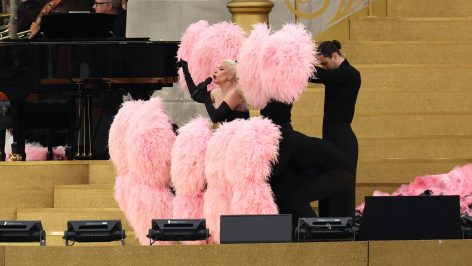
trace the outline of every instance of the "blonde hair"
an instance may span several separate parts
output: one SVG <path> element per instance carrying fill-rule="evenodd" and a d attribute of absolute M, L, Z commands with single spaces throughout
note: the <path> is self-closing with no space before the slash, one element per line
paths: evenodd
<path fill-rule="evenodd" d="M 225 62 L 228 68 L 228 70 L 230 74 L 234 79 L 235 82 L 238 82 L 238 77 L 236 69 L 237 63 L 237 62 L 231 59 L 226 59 L 222 61 Z"/>
<path fill-rule="evenodd" d="M 243 110 L 248 110 L 248 106 L 245 99 L 244 94 L 243 88 L 242 87 L 239 83 L 238 81 L 238 77 L 236 67 L 237 67 L 237 63 L 235 60 L 231 59 L 226 59 L 222 61 L 225 62 L 228 68 L 228 70 L 230 74 L 233 78 L 235 87 L 241 96 L 242 100 L 242 102 L 241 106 Z"/>

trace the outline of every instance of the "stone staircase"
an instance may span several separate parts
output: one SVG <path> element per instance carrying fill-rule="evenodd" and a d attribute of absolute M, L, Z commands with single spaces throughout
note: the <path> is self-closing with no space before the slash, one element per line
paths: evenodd
<path fill-rule="evenodd" d="M 108 161 L 63 161 L 61 162 L 4 162 L 0 163 L 3 171 L 0 172 L 0 181 L 6 185 L 0 188 L 0 196 L 6 198 L 0 210 L 1 219 L 9 220 L 13 219 L 22 220 L 40 220 L 46 233 L 47 246 L 56 246 L 65 245 L 62 237 L 68 220 L 107 220 L 120 219 L 127 235 L 126 245 L 137 245 L 138 243 L 132 230 L 113 197 L 113 187 L 115 176 L 112 164 Z M 96 245 L 122 245 L 118 241 L 109 243 L 75 243 L 79 246 Z M 16 184 L 12 185 L 5 182 L 7 179 Z M 27 245 L 36 245 L 34 242 Z"/>
<path fill-rule="evenodd" d="M 342 50 L 351 63 L 358 68 L 362 76 L 362 86 L 359 94 L 353 126 L 358 137 L 360 150 L 357 183 L 357 203 L 362 202 L 365 195 L 371 195 L 373 190 L 393 191 L 401 184 L 411 182 L 416 176 L 449 172 L 454 166 L 472 162 L 472 34 L 472 20 L 469 16 L 472 9 L 472 1 L 464 0 L 387 0 L 387 17 L 367 17 L 350 20 L 350 41 L 343 44 Z M 313 86 L 303 95 L 301 101 L 294 107 L 294 127 L 307 134 L 321 137 L 322 114 L 324 91 L 321 86 Z"/>

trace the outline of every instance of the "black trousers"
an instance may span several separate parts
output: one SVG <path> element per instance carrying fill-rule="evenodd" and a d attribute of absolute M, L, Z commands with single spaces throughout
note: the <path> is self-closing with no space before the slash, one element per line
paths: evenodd
<path fill-rule="evenodd" d="M 358 143 L 357 138 L 351 127 L 350 123 L 323 123 L 323 139 L 329 142 L 335 146 L 345 154 L 351 161 L 354 165 L 355 172 L 354 175 L 354 183 L 350 185 L 347 192 L 337 199 L 338 200 L 346 201 L 354 210 L 355 206 L 355 184 L 357 168 L 358 156 Z M 325 213 L 324 210 L 329 209 L 323 206 L 329 206 L 333 204 L 329 202 L 332 199 L 323 199 L 319 201 L 320 212 L 320 216 L 325 217 L 330 215 L 330 213 Z"/>
<path fill-rule="evenodd" d="M 292 131 L 282 128 L 283 138 L 280 145 L 278 162 L 273 167 L 270 181 L 280 213 L 285 213 L 292 214 L 293 222 L 296 223 L 299 217 L 316 217 L 316 214 L 310 206 L 310 202 L 317 200 L 328 199 L 327 204 L 322 207 L 327 210 L 320 210 L 328 216 L 353 216 L 354 212 L 354 202 L 344 200 L 348 198 L 349 188 L 355 185 L 354 172 L 354 166 L 350 160 L 338 149 L 333 145 L 321 139 L 307 136 L 296 131 Z"/>

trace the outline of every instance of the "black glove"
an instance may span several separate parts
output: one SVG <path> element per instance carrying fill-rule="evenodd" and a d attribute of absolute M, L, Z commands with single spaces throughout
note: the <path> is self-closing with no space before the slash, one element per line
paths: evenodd
<path fill-rule="evenodd" d="M 205 99 L 204 103 L 207 111 L 211 119 L 214 123 L 223 122 L 227 121 L 229 113 L 232 111 L 229 106 L 224 100 L 217 109 L 214 107 L 210 97 L 209 97 Z"/>
<path fill-rule="evenodd" d="M 178 65 L 177 66 L 182 68 L 184 75 L 185 80 L 190 93 L 191 98 L 195 101 L 200 103 L 204 103 L 207 99 L 211 99 L 210 96 L 209 92 L 207 90 L 207 86 L 212 80 L 210 77 L 205 80 L 197 85 L 196 86 L 194 82 L 189 71 L 188 64 L 186 60 L 180 59 L 176 64 Z"/>

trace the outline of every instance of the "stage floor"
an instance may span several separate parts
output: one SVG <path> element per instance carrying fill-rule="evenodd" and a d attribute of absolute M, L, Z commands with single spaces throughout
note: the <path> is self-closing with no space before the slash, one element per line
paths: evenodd
<path fill-rule="evenodd" d="M 17 246 L 0 246 L 0 266 L 21 265 L 153 265 L 344 265 L 469 265 L 472 258 L 472 240 L 429 240 L 427 241 L 393 241 L 351 242 L 297 243 L 275 244 L 204 245 L 185 246 L 181 245 L 161 246 L 121 246 L 101 247 L 83 246 L 61 247 Z"/>

